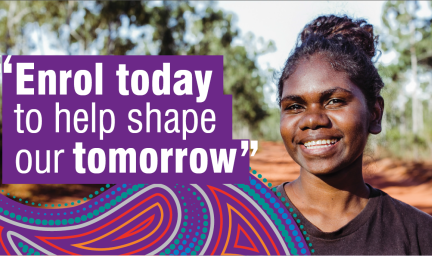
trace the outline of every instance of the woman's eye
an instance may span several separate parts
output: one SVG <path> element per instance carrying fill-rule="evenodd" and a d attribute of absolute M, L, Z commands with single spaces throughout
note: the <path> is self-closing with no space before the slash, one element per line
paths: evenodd
<path fill-rule="evenodd" d="M 326 104 L 331 105 L 338 105 L 344 103 L 344 101 L 339 99 L 332 99 Z"/>
<path fill-rule="evenodd" d="M 301 111 L 304 108 L 300 105 L 298 104 L 294 104 L 289 106 L 285 109 L 292 112 L 296 112 L 296 113 Z"/>

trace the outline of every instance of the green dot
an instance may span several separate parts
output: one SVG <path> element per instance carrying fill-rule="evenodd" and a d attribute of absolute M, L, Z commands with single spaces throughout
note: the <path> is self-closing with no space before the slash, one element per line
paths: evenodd
<path fill-rule="evenodd" d="M 34 253 L 34 249 L 32 248 L 30 248 L 29 251 L 28 255 L 30 255 Z"/>
<path fill-rule="evenodd" d="M 56 220 L 55 223 L 57 226 L 61 225 L 61 220 Z"/>
<path fill-rule="evenodd" d="M 273 190 L 271 191 L 276 192 L 277 190 L 277 188 L 275 187 L 271 189 Z M 269 183 L 269 188 L 271 185 L 271 183 Z"/>
<path fill-rule="evenodd" d="M 191 255 L 197 255 L 197 252 L 195 251 L 191 251 Z"/>
<path fill-rule="evenodd" d="M 166 250 L 165 248 L 165 253 L 168 254 L 172 251 L 171 250 L 167 248 Z"/>
<path fill-rule="evenodd" d="M 272 187 L 272 183 L 268 183 L 268 185 L 267 183 L 268 187 Z"/>
<path fill-rule="evenodd" d="M 308 237 L 306 237 L 306 240 L 309 241 L 311 239 Z"/>
<path fill-rule="evenodd" d="M 19 215 L 17 215 L 16 218 L 17 220 L 21 220 L 22 217 Z"/>
<path fill-rule="evenodd" d="M 193 195 L 196 195 L 196 192 L 193 192 Z"/>
<path fill-rule="evenodd" d="M 113 207 L 114 206 L 116 205 L 116 201 L 115 200 L 111 200 L 110 203 Z"/>
<path fill-rule="evenodd" d="M 200 198 L 198 195 L 197 200 L 201 200 L 201 196 Z"/>
<path fill-rule="evenodd" d="M 183 234 L 179 234 L 178 237 L 180 239 L 184 238 L 183 237 Z"/>
<path fill-rule="evenodd" d="M 133 185 L 132 188 L 134 192 L 135 190 L 135 192 L 139 190 L 139 187 L 137 185 Z"/>
<path fill-rule="evenodd" d="M 99 191 L 95 191 L 95 195 L 98 195 L 99 193 Z"/>
<path fill-rule="evenodd" d="M 93 195 L 91 194 L 90 193 L 89 198 L 93 198 Z"/>
<path fill-rule="evenodd" d="M 35 224 L 40 225 L 41 224 L 41 220 L 40 219 L 36 219 Z M 27 217 L 24 217 L 23 220 L 25 223 L 24 219 Z"/>
<path fill-rule="evenodd" d="M 36 255 L 40 255 L 40 252 L 37 251 L 33 254 Z"/>
<path fill-rule="evenodd" d="M 199 251 L 200 250 L 200 246 L 195 246 L 195 251 Z"/>
<path fill-rule="evenodd" d="M 188 211 L 188 209 L 185 209 L 184 212 L 187 213 Z"/>
<path fill-rule="evenodd" d="M 132 195 L 133 194 L 133 190 L 130 188 L 128 189 L 127 190 L 127 194 Z"/>
<path fill-rule="evenodd" d="M 84 196 L 83 201 L 87 201 L 87 198 L 85 197 Z"/>
<path fill-rule="evenodd" d="M 260 174 L 258 174 L 258 178 L 261 179 L 262 177 L 262 175 Z"/>
<path fill-rule="evenodd" d="M 262 207 L 263 207 L 264 210 L 268 210 L 269 208 L 269 204 L 265 203 L 264 203 Z"/>
<path fill-rule="evenodd" d="M 101 191 L 103 192 L 105 189 L 104 187 L 101 187 L 100 190 Z"/>
<path fill-rule="evenodd" d="M 293 212 L 293 208 L 290 208 L 289 211 L 292 212 Z"/>
<path fill-rule="evenodd" d="M 187 226 L 188 223 L 185 221 L 184 223 L 183 221 L 183 226 Z"/>
<path fill-rule="evenodd" d="M 206 237 L 206 235 L 205 234 L 201 234 L 200 238 L 203 239 L 207 238 Z"/>
<path fill-rule="evenodd" d="M 259 200 L 258 198 L 258 203 L 259 205 L 263 205 L 265 202 L 266 201 L 262 198 L 260 198 Z"/>
<path fill-rule="evenodd" d="M 106 184 L 106 188 L 109 188 L 110 186 L 110 184 Z"/>
<path fill-rule="evenodd" d="M 288 234 L 288 231 L 287 230 L 283 230 L 282 233 L 282 234 L 285 238 Z"/>
<path fill-rule="evenodd" d="M 203 201 L 202 203 L 201 201 L 200 206 L 204 206 L 205 205 Z"/>
<path fill-rule="evenodd" d="M 61 204 L 58 204 L 58 207 L 61 207 Z"/>
<path fill-rule="evenodd" d="M 286 205 L 284 206 L 289 207 L 290 204 L 288 202 L 284 204 Z"/>
<path fill-rule="evenodd" d="M 108 203 L 105 204 L 105 209 L 107 210 L 111 208 L 111 205 Z"/>
<path fill-rule="evenodd" d="M 282 223 L 280 219 L 276 219 L 275 224 L 277 225 L 281 225 Z"/>
<path fill-rule="evenodd" d="M 202 230 L 205 234 L 208 230 L 208 229 L 204 227 Z"/>
<path fill-rule="evenodd" d="M 94 217 L 92 213 L 90 211 L 87 215 L 88 218 L 90 219 Z"/>
<path fill-rule="evenodd" d="M 252 173 L 255 174 L 258 172 L 255 170 L 253 170 Z"/>
<path fill-rule="evenodd" d="M 36 221 L 32 218 L 30 218 L 29 221 L 30 224 L 32 224 Z"/>
<path fill-rule="evenodd" d="M 44 219 L 43 221 L 42 219 L 42 225 L 47 225 L 48 223 L 48 221 Z"/>
<path fill-rule="evenodd" d="M 181 242 L 177 239 L 175 239 L 174 242 L 176 245 L 180 243 Z"/>
<path fill-rule="evenodd" d="M 21 242 L 19 242 L 18 245 L 18 247 L 21 247 L 19 248 L 23 247 L 23 243 Z"/>
<path fill-rule="evenodd" d="M 86 215 L 82 215 L 81 218 L 82 221 L 86 221 L 87 220 L 87 216 Z"/>
<path fill-rule="evenodd" d="M 208 226 L 208 222 L 206 221 L 204 221 L 203 224 L 204 226 Z"/>
<path fill-rule="evenodd" d="M 263 182 L 267 182 L 267 179 L 265 178 L 264 177 Z"/>
<path fill-rule="evenodd" d="M 116 199 L 117 202 L 121 202 L 122 200 L 123 199 L 119 196 L 117 196 Z"/>
<path fill-rule="evenodd" d="M 303 229 L 305 227 L 302 225 L 300 225 L 300 229 Z"/>
<path fill-rule="evenodd" d="M 28 220 L 28 218 L 27 217 L 23 217 L 22 221 L 25 222 L 29 221 Z M 37 224 L 38 224 L 38 223 L 37 222 Z"/>
<path fill-rule="evenodd" d="M 68 220 L 69 225 L 70 224 L 74 224 L 74 220 L 75 219 L 71 218 L 69 219 Z"/>
<path fill-rule="evenodd" d="M 24 245 L 22 250 L 25 254 L 28 250 L 28 246 L 26 245 Z"/>
<path fill-rule="evenodd" d="M 75 223 L 80 223 L 81 221 L 80 217 L 76 217 L 75 219 Z"/>
<path fill-rule="evenodd" d="M 183 217 L 186 219 L 188 219 L 188 216 L 186 215 Z"/>
<path fill-rule="evenodd" d="M 285 242 L 287 242 L 287 243 L 292 241 L 291 237 L 290 236 L 286 236 L 285 238 Z"/>
<path fill-rule="evenodd" d="M 198 245 L 202 246 L 204 242 L 202 241 L 204 240 L 199 240 L 198 243 Z"/>
<path fill-rule="evenodd" d="M 71 202 L 71 205 L 74 205 L 74 202 Z"/>
<path fill-rule="evenodd" d="M 281 201 L 284 202 L 285 200 L 284 196 L 283 198 L 282 196 Z"/>
<path fill-rule="evenodd" d="M 295 246 L 296 245 L 292 242 L 289 242 L 288 245 L 289 248 L 294 248 Z"/>
<path fill-rule="evenodd" d="M 284 225 L 280 225 L 279 224 L 278 229 L 281 231 L 285 230 L 285 226 Z"/>
<path fill-rule="evenodd" d="M 63 219 L 62 222 L 63 225 L 67 225 L 67 220 L 65 219 Z"/>
<path fill-rule="evenodd" d="M 203 217 L 204 219 L 208 219 L 208 215 L 205 214 Z"/>
<path fill-rule="evenodd" d="M 306 235 L 308 233 L 305 231 L 303 231 L 303 234 Z"/>
<path fill-rule="evenodd" d="M 51 226 L 55 225 L 54 224 L 54 221 L 53 220 L 49 220 L 48 224 Z"/>
<path fill-rule="evenodd" d="M 5 214 L 7 216 L 9 213 L 8 209 L 7 211 L 6 209 L 4 212 L 4 216 Z"/>
<path fill-rule="evenodd" d="M 310 251 L 313 253 L 316 251 L 313 249 Z"/>
<path fill-rule="evenodd" d="M 187 230 L 184 228 L 182 228 L 181 231 L 183 233 Z"/>
<path fill-rule="evenodd" d="M 297 253 L 297 249 L 293 248 L 291 250 L 291 254 L 296 255 Z"/>
<path fill-rule="evenodd" d="M 309 247 L 312 247 L 312 243 L 309 243 Z"/>
<path fill-rule="evenodd" d="M 121 194 L 122 198 L 125 198 L 123 199 L 127 198 L 128 194 L 125 192 L 124 192 Z"/>
<path fill-rule="evenodd" d="M 65 202 L 64 206 L 68 206 L 67 202 L 66 204 Z"/>
<path fill-rule="evenodd" d="M 183 203 L 184 206 L 188 205 L 186 204 L 188 203 Z"/>
<path fill-rule="evenodd" d="M 293 214 L 293 217 L 297 217 L 297 214 Z"/>
<path fill-rule="evenodd" d="M 9 217 L 10 216 L 12 218 L 16 217 L 15 216 L 15 213 L 10 213 Z"/>
<path fill-rule="evenodd" d="M 184 198 L 182 195 L 181 199 L 183 200 Z"/>
<path fill-rule="evenodd" d="M 171 250 L 175 249 L 175 245 L 173 244 L 171 244 L 170 247 Z"/>
<path fill-rule="evenodd" d="M 204 208 L 202 210 L 203 213 L 206 213 L 208 211 L 206 210 L 208 209 Z"/>

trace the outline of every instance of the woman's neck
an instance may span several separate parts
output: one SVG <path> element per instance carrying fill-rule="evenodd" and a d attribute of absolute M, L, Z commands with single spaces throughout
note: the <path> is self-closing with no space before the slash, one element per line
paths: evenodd
<path fill-rule="evenodd" d="M 359 214 L 367 204 L 370 192 L 368 187 L 364 182 L 362 175 L 362 155 L 354 163 L 344 169 L 332 174 L 318 176 L 311 173 L 306 170 L 301 169 L 299 178 L 285 186 L 285 191 L 292 202 L 296 207 L 310 222 L 323 231 L 328 232 L 334 231 L 345 225 Z"/>

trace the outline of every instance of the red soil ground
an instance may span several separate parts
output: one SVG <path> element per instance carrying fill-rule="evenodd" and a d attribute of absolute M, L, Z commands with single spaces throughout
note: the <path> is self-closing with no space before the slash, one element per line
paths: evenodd
<path fill-rule="evenodd" d="M 432 215 L 432 162 L 410 162 L 402 161 L 386 158 L 363 165 L 365 166 L 363 174 L 365 181 L 374 187 L 384 191 L 394 198 L 398 199 Z M 292 181 L 298 177 L 300 167 L 291 158 L 286 151 L 283 143 L 273 142 L 260 142 L 258 152 L 250 159 L 250 166 L 274 185 L 278 185 L 286 181 Z"/>

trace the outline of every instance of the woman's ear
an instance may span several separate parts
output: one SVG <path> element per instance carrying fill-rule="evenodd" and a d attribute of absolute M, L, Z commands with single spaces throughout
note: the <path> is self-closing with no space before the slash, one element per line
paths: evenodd
<path fill-rule="evenodd" d="M 369 127 L 369 133 L 374 134 L 378 134 L 382 131 L 382 127 L 381 125 L 384 108 L 384 99 L 380 96 L 378 96 L 374 105 L 371 111 Z"/>

